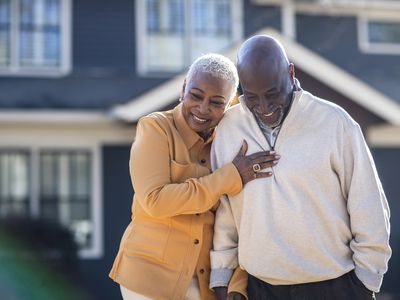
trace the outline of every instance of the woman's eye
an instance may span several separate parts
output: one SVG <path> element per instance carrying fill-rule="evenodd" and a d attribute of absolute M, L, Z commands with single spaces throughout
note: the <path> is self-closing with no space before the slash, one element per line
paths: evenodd
<path fill-rule="evenodd" d="M 191 93 L 191 96 L 196 99 L 200 100 L 201 98 L 201 96 L 197 94 Z"/>
<path fill-rule="evenodd" d="M 211 104 L 217 107 L 222 107 L 226 104 L 224 102 L 212 101 L 211 100 Z"/>

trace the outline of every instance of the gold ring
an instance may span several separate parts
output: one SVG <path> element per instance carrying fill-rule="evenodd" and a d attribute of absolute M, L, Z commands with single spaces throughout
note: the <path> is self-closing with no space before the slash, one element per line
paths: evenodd
<path fill-rule="evenodd" d="M 261 171 L 261 167 L 257 162 L 255 165 L 254 163 L 252 167 L 254 172 L 256 173 L 260 171 Z"/>

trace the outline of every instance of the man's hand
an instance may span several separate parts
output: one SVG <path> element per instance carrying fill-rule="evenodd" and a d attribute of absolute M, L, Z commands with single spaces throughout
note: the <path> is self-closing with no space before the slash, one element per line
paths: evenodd
<path fill-rule="evenodd" d="M 241 294 L 237 292 L 230 292 L 227 297 L 226 300 L 245 300 L 246 298 Z"/>

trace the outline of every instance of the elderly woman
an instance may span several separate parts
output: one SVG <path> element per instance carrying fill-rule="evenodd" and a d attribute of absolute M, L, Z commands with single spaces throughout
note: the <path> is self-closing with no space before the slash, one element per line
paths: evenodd
<path fill-rule="evenodd" d="M 220 196 L 225 194 L 234 195 L 240 192 L 244 184 L 253 179 L 270 176 L 269 173 L 256 172 L 260 168 L 268 167 L 277 159 L 274 154 L 262 152 L 245 156 L 247 146 L 245 142 L 233 162 L 225 165 L 211 174 L 209 156 L 214 129 L 221 119 L 230 100 L 234 97 L 238 84 L 238 78 L 236 68 L 230 60 L 223 56 L 215 54 L 209 54 L 200 57 L 191 65 L 182 88 L 180 104 L 170 111 L 153 113 L 141 119 L 138 124 L 136 139 L 131 149 L 130 172 L 135 194 L 132 209 L 132 219 L 123 236 L 119 251 L 110 274 L 111 278 L 120 284 L 123 299 L 216 299 L 214 292 L 208 288 L 210 267 L 209 252 L 212 246 L 214 214 Z M 231 280 L 234 287 L 229 290 L 245 294 L 245 287 L 238 283 L 234 285 L 235 278 L 242 278 L 238 269 L 238 275 Z"/>

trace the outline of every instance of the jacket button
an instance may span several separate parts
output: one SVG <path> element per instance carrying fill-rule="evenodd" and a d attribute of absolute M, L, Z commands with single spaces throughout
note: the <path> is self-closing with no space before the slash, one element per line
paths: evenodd
<path fill-rule="evenodd" d="M 204 269 L 200 269 L 199 271 L 201 275 L 202 274 L 205 272 Z"/>
<path fill-rule="evenodd" d="M 199 240 L 197 239 L 195 239 L 194 242 L 194 244 L 199 244 Z"/>
<path fill-rule="evenodd" d="M 199 161 L 203 164 L 207 163 L 206 162 L 206 159 L 202 159 Z"/>

